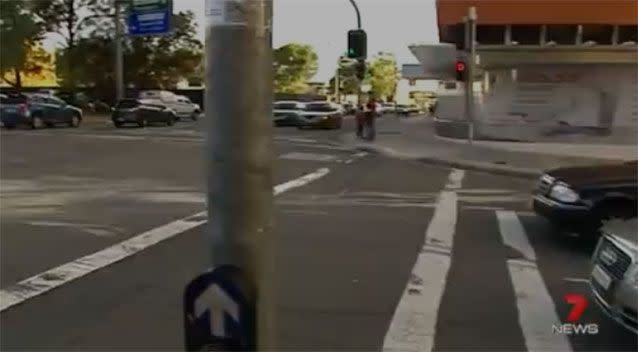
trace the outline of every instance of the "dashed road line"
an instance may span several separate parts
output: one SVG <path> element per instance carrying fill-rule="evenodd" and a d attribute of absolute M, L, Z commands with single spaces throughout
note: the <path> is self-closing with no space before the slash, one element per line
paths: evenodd
<path fill-rule="evenodd" d="M 207 222 L 207 211 L 202 211 L 184 218 L 180 219 L 147 231 L 129 239 L 95 253 L 83 257 L 31 277 L 0 291 L 0 312 L 80 278 L 109 265 L 113 264 L 142 251 L 154 245 L 199 226 Z M 329 168 L 321 168 L 311 173 L 275 186 L 273 190 L 274 196 L 305 185 L 321 178 L 329 173 Z"/>

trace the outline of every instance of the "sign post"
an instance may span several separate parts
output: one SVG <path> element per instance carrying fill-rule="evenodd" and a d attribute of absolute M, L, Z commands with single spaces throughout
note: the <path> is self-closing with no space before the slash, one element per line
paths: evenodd
<path fill-rule="evenodd" d="M 208 223 L 207 236 L 210 242 L 212 269 L 196 278 L 187 285 L 184 295 L 185 350 L 192 351 L 208 348 L 221 351 L 276 350 L 275 327 L 273 240 L 270 236 L 273 194 L 272 173 L 272 131 L 271 120 L 266 118 L 272 111 L 273 88 L 271 24 L 272 14 L 272 0 L 207 0 L 205 4 L 206 26 L 205 50 L 206 62 L 205 89 L 205 119 L 207 134 L 206 151 Z"/>
<path fill-rule="evenodd" d="M 140 35 L 163 35 L 171 32 L 171 19 L 173 12 L 173 0 L 131 0 L 130 9 L 128 16 L 128 23 L 129 35 L 135 36 Z"/>

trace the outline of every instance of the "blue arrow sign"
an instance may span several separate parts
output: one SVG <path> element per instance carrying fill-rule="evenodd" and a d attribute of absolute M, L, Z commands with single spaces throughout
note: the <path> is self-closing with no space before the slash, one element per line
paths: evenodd
<path fill-rule="evenodd" d="M 140 1 L 134 2 L 128 16 L 128 29 L 129 35 L 162 35 L 171 31 L 171 19 L 173 11 L 172 1 L 163 0 L 147 1 Z"/>
<path fill-rule="evenodd" d="M 255 349 L 255 305 L 247 300 L 245 280 L 239 269 L 232 266 L 221 266 L 198 276 L 187 285 L 184 294 L 184 315 L 186 346 L 187 351 L 201 350 L 202 347 L 216 347 L 232 351 L 236 350 L 251 351 Z"/>

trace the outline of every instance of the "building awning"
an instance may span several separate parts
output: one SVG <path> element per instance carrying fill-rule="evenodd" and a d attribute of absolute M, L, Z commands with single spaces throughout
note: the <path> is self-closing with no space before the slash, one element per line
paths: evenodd
<path fill-rule="evenodd" d="M 552 25 L 573 24 L 630 25 L 638 25 L 638 1 L 633 0 L 509 0 L 437 0 L 437 17 L 439 26 L 444 26 L 462 23 L 463 17 L 467 15 L 469 7 L 473 6 L 477 8 L 478 24 L 483 25 L 538 25 L 543 24 Z"/>

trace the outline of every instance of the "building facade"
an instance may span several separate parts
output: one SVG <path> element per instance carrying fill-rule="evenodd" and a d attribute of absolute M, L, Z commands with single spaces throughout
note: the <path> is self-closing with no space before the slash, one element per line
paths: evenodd
<path fill-rule="evenodd" d="M 638 0 L 620 0 L 437 0 L 437 14 L 440 42 L 454 44 L 460 51 L 465 45 L 463 17 L 467 15 L 469 7 L 474 6 L 478 15 L 477 36 L 478 70 L 474 89 L 477 97 L 476 121 L 478 132 L 488 137 L 528 140 L 539 140 L 558 128 L 579 130 L 595 130 L 612 139 L 630 141 L 638 128 Z M 439 91 L 439 118 L 466 121 L 461 82 L 443 82 Z M 432 52 L 426 45 L 409 48 L 423 64 L 431 60 Z"/>

